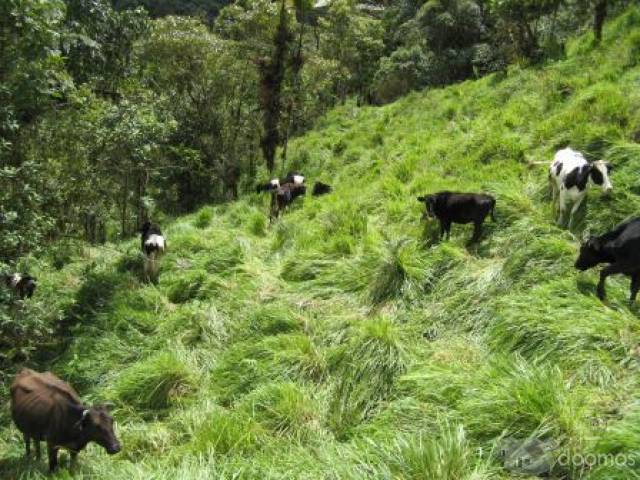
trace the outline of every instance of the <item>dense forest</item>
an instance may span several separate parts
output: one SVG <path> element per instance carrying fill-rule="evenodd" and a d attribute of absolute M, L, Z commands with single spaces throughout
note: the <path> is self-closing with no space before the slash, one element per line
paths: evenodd
<path fill-rule="evenodd" d="M 56 240 L 83 239 L 94 242 L 126 237 L 135 232 L 145 217 L 187 212 L 206 203 L 233 200 L 268 170 L 281 172 L 297 166 L 287 155 L 289 139 L 308 130 L 327 110 L 353 96 L 360 103 L 383 104 L 416 89 L 436 87 L 506 69 L 509 64 L 539 64 L 562 55 L 566 37 L 592 27 L 597 42 L 606 16 L 629 2 L 609 0 L 442 0 L 359 3 L 349 0 L 313 3 L 306 0 L 292 2 L 240 1 L 236 3 L 164 1 L 159 2 L 88 0 L 6 0 L 0 7 L 0 261 L 11 264 L 24 254 Z"/>

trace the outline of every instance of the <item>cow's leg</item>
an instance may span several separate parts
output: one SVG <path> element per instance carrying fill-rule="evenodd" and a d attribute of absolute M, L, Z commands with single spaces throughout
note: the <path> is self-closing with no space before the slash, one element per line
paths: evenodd
<path fill-rule="evenodd" d="M 565 188 L 559 192 L 558 207 L 558 218 L 557 222 L 560 227 L 564 226 L 564 219 L 567 207 L 567 203 L 568 201 Z"/>
<path fill-rule="evenodd" d="M 37 437 L 35 438 L 34 439 L 35 449 L 36 459 L 39 460 L 41 459 L 41 439 Z"/>
<path fill-rule="evenodd" d="M 449 221 L 445 222 L 446 239 L 449 240 L 450 240 L 450 238 L 451 222 Z"/>
<path fill-rule="evenodd" d="M 630 298 L 630 302 L 634 302 L 636 299 L 637 294 L 640 289 L 640 272 L 636 272 L 631 275 Z"/>
<path fill-rule="evenodd" d="M 28 435 L 24 434 L 25 451 L 25 455 L 27 459 L 30 457 L 31 449 L 31 439 Z"/>
<path fill-rule="evenodd" d="M 58 448 L 53 445 L 52 443 L 48 442 L 47 447 L 48 445 L 48 447 L 49 470 L 52 472 L 57 468 L 58 464 Z"/>
<path fill-rule="evenodd" d="M 444 221 L 440 220 L 439 223 L 440 227 L 440 231 L 439 240 L 443 240 L 442 239 L 446 231 L 445 225 Z"/>
<path fill-rule="evenodd" d="M 474 232 L 472 237 L 470 243 L 475 243 L 480 240 L 480 239 L 482 232 L 482 226 L 483 222 L 481 221 L 478 221 L 474 222 Z"/>
<path fill-rule="evenodd" d="M 77 461 L 78 453 L 77 451 L 72 451 L 70 454 L 70 467 L 73 468 L 77 465 Z"/>
<path fill-rule="evenodd" d="M 575 216 L 577 213 L 585 197 L 585 195 L 580 195 L 576 200 L 571 210 L 569 218 L 568 228 L 570 229 L 572 228 L 574 224 Z"/>
<path fill-rule="evenodd" d="M 605 288 L 605 282 L 607 277 L 614 274 L 625 273 L 629 271 L 629 267 L 624 264 L 612 264 L 602 269 L 600 273 L 600 279 L 597 288 L 597 296 L 603 301 L 606 295 Z"/>

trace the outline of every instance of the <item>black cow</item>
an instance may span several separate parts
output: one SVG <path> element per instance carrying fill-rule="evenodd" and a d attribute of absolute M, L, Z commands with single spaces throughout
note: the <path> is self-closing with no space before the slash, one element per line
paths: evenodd
<path fill-rule="evenodd" d="M 20 299 L 31 298 L 37 285 L 36 278 L 26 274 L 13 273 L 15 274 L 5 274 L 3 275 L 6 286 L 15 292 Z"/>
<path fill-rule="evenodd" d="M 306 186 L 302 184 L 287 183 L 272 192 L 270 216 L 270 221 L 277 217 L 292 203 L 294 199 L 305 194 L 306 192 Z"/>
<path fill-rule="evenodd" d="M 314 184 L 314 186 L 312 192 L 313 197 L 314 196 L 318 196 L 330 193 L 332 191 L 332 187 L 329 185 L 319 181 Z"/>
<path fill-rule="evenodd" d="M 443 191 L 433 194 L 417 197 L 417 200 L 426 204 L 426 211 L 425 216 L 438 219 L 440 223 L 440 239 L 446 232 L 447 240 L 450 236 L 451 223 L 456 223 L 465 224 L 470 223 L 474 223 L 474 232 L 471 242 L 472 244 L 480 239 L 482 225 L 488 213 L 495 222 L 494 210 L 496 202 L 494 198 L 485 194 L 469 193 L 462 193 Z"/>
<path fill-rule="evenodd" d="M 583 271 L 591 268 L 600 263 L 608 263 L 609 265 L 603 268 L 600 273 L 600 278 L 597 288 L 597 295 L 601 300 L 605 298 L 605 281 L 608 276 L 614 274 L 624 274 L 631 277 L 630 296 L 630 302 L 634 301 L 640 288 L 640 216 L 619 225 L 613 230 L 600 236 L 593 236 L 581 245 L 580 252 L 575 264 L 576 269 Z"/>

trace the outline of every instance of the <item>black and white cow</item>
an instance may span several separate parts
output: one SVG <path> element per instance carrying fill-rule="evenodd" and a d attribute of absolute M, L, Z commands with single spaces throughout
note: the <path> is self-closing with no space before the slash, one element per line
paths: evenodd
<path fill-rule="evenodd" d="M 603 268 L 600 273 L 600 280 L 597 287 L 597 294 L 600 299 L 605 299 L 605 281 L 608 276 L 614 274 L 624 274 L 631 277 L 630 301 L 634 301 L 640 288 L 640 217 L 636 217 L 619 225 L 613 230 L 600 236 L 593 236 L 581 245 L 580 252 L 575 264 L 576 269 L 583 271 L 591 268 L 601 263 L 608 263 L 609 265 Z"/>
<path fill-rule="evenodd" d="M 282 185 L 290 183 L 291 184 L 300 185 L 304 184 L 305 177 L 302 173 L 295 171 L 290 171 L 283 179 L 274 178 L 269 181 L 264 183 L 260 183 L 256 185 L 256 193 L 264 192 L 268 192 L 273 191 L 277 189 Z"/>
<path fill-rule="evenodd" d="M 15 273 L 13 274 L 3 274 L 5 285 L 12 290 L 21 299 L 32 297 L 37 285 L 36 278 L 26 274 Z"/>
<path fill-rule="evenodd" d="M 258 193 L 272 191 L 280 187 L 280 183 L 279 179 L 275 178 L 268 182 L 256 184 L 256 193 Z"/>
<path fill-rule="evenodd" d="M 450 235 L 451 223 L 457 223 L 461 224 L 474 223 L 474 233 L 471 239 L 471 244 L 479 240 L 482 232 L 482 225 L 487 215 L 490 214 L 493 221 L 495 221 L 494 211 L 496 202 L 494 198 L 487 194 L 469 193 L 462 193 L 443 191 L 433 194 L 417 197 L 417 200 L 425 203 L 426 207 L 425 217 L 438 218 L 440 225 L 440 239 L 445 233 L 448 239 Z"/>
<path fill-rule="evenodd" d="M 148 221 L 143 224 L 141 231 L 141 246 L 144 257 L 144 271 L 146 278 L 153 281 L 157 281 L 159 274 L 159 261 L 160 257 L 164 252 L 166 248 L 166 240 L 158 226 Z"/>
<path fill-rule="evenodd" d="M 549 169 L 549 178 L 553 194 L 553 204 L 555 209 L 556 204 L 559 211 L 558 218 L 558 223 L 564 226 L 567 209 L 572 206 L 568 220 L 568 225 L 571 229 L 575 214 L 586 196 L 590 179 L 597 185 L 601 186 L 606 194 L 610 193 L 613 188 L 609 175 L 612 167 L 609 163 L 601 160 L 589 163 L 582 154 L 570 148 L 565 148 L 557 152 Z"/>
<path fill-rule="evenodd" d="M 286 183 L 273 192 L 272 193 L 270 215 L 270 221 L 277 217 L 292 203 L 294 199 L 300 196 L 305 195 L 306 191 L 306 186 L 302 184 Z"/>
<path fill-rule="evenodd" d="M 312 192 L 313 197 L 314 196 L 318 196 L 330 193 L 332 191 L 332 187 L 329 185 L 325 183 L 318 181 L 314 184 Z"/>

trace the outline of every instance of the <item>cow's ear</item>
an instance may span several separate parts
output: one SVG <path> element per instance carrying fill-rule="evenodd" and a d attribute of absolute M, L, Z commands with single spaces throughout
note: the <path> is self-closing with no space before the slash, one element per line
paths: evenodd
<path fill-rule="evenodd" d="M 607 172 L 610 172 L 614 170 L 614 166 L 609 162 L 605 162 L 605 165 L 607 169 Z"/>
<path fill-rule="evenodd" d="M 422 202 L 423 202 L 427 199 L 426 198 L 425 196 L 419 196 L 418 198 L 417 196 L 417 201 Z"/>

